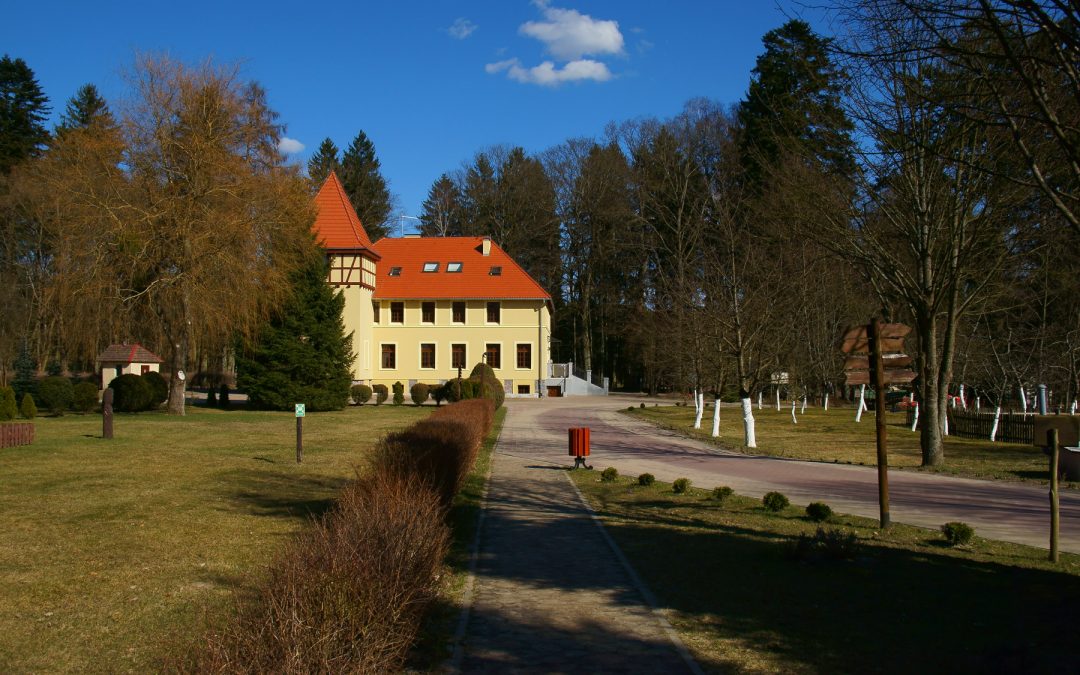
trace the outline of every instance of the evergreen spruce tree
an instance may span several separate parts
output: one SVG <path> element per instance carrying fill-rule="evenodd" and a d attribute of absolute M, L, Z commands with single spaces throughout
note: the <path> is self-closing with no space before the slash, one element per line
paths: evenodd
<path fill-rule="evenodd" d="M 331 172 L 341 172 L 341 162 L 339 158 L 339 150 L 330 138 L 325 138 L 308 161 L 307 167 L 309 176 L 316 190 L 323 184 Z"/>
<path fill-rule="evenodd" d="M 293 295 L 281 312 L 262 329 L 256 339 L 242 344 L 236 360 L 237 387 L 247 393 L 251 407 L 285 410 L 291 410 L 295 403 L 304 403 L 310 411 L 342 409 L 348 401 L 351 379 L 351 366 L 355 356 L 351 351 L 352 335 L 345 333 L 343 318 L 344 296 L 326 283 L 327 265 L 325 259 L 319 258 L 293 274 Z"/>
<path fill-rule="evenodd" d="M 12 59 L 6 54 L 0 61 L 0 174 L 8 174 L 14 165 L 36 154 L 48 140 L 49 136 L 44 124 L 50 110 L 47 99 L 29 66 L 20 58 Z"/>
<path fill-rule="evenodd" d="M 24 340 L 13 364 L 14 378 L 11 385 L 17 400 L 21 400 L 24 394 L 33 391 L 35 385 L 36 369 L 36 365 L 30 353 L 29 348 L 25 340 Z"/>
<path fill-rule="evenodd" d="M 392 202 L 387 183 L 380 171 L 380 163 L 376 155 L 374 145 L 362 130 L 346 150 L 342 159 L 340 177 L 342 184 L 368 235 L 374 241 L 387 235 L 387 222 L 391 214 Z"/>
<path fill-rule="evenodd" d="M 57 129 L 59 133 L 72 129 L 84 129 L 96 122 L 108 127 L 115 127 L 115 121 L 105 99 L 101 97 L 95 85 L 91 84 L 84 84 L 68 102 Z"/>
<path fill-rule="evenodd" d="M 829 59 L 830 40 L 817 35 L 805 21 L 792 20 L 762 37 L 766 52 L 758 57 L 746 100 L 739 104 L 737 115 L 742 128 L 740 143 L 744 166 L 750 185 L 760 190 L 770 171 L 783 154 L 801 155 L 843 176 L 850 176 L 854 169 L 852 133 L 853 125 L 840 106 L 846 74 Z"/>

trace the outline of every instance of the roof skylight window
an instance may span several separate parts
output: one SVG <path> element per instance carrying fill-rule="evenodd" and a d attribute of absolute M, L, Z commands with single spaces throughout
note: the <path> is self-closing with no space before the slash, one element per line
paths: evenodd
<path fill-rule="evenodd" d="M 462 269 L 462 262 L 448 262 L 446 268 L 446 272 L 451 273 L 460 273 Z"/>
<path fill-rule="evenodd" d="M 437 272 L 439 268 L 439 262 L 425 262 L 423 266 L 423 272 L 428 273 Z"/>
<path fill-rule="evenodd" d="M 491 266 L 489 273 L 490 276 L 501 276 L 502 272 L 502 266 Z"/>
<path fill-rule="evenodd" d="M 401 267 L 391 267 L 389 270 L 389 276 L 400 276 L 401 274 Z"/>

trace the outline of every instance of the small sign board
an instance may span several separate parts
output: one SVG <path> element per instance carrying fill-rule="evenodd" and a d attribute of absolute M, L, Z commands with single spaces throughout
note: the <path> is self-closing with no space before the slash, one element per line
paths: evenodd
<path fill-rule="evenodd" d="M 306 411 L 306 405 L 303 403 L 296 403 L 295 406 L 295 417 L 300 418 L 305 417 Z"/>
<path fill-rule="evenodd" d="M 916 374 L 911 368 L 913 358 L 904 353 L 904 338 L 913 330 L 908 325 L 896 323 L 881 323 L 880 328 L 880 346 L 883 369 L 883 380 L 885 384 L 907 384 L 915 380 Z M 844 367 L 846 385 L 872 385 L 871 370 L 871 348 L 868 325 L 848 327 L 841 340 L 841 351 L 846 355 Z"/>

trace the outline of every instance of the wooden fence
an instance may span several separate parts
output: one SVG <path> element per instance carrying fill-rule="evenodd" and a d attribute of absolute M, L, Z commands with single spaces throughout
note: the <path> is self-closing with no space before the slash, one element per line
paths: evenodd
<path fill-rule="evenodd" d="M 0 423 L 0 448 L 5 448 L 32 444 L 34 437 L 34 424 L 29 422 L 23 423 Z"/>
<path fill-rule="evenodd" d="M 979 412 L 951 409 L 947 411 L 949 423 L 949 434 L 964 438 L 989 440 L 994 421 L 994 411 Z M 1002 412 L 995 440 L 1003 442 L 1019 443 L 1029 445 L 1033 444 L 1034 428 L 1033 414 Z M 907 410 L 907 424 L 909 428 L 913 420 L 914 410 Z M 923 419 L 921 415 L 919 424 L 920 428 Z"/>

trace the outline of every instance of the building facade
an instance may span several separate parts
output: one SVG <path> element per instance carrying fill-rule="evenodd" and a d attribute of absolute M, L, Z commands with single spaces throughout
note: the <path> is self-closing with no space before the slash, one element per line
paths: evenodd
<path fill-rule="evenodd" d="M 536 396 L 542 392 L 550 362 L 551 297 L 496 243 L 485 237 L 420 237 L 386 238 L 371 243 L 336 176 L 332 173 L 316 197 L 318 212 L 314 228 L 317 239 L 325 249 L 330 263 L 328 282 L 345 294 L 345 330 L 353 334 L 353 380 L 358 383 L 391 385 L 397 381 L 408 387 L 417 382 L 436 384 L 469 372 L 479 362 L 488 362 L 511 396 Z"/>

